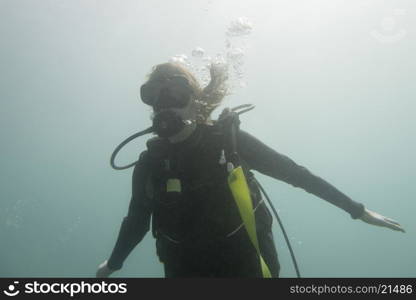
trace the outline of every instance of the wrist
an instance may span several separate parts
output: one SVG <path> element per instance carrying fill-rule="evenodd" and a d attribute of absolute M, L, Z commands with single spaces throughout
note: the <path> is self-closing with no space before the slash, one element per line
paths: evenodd
<path fill-rule="evenodd" d="M 121 269 L 121 265 L 114 265 L 111 260 L 107 260 L 105 266 L 109 271 L 113 272 L 118 270 Z"/>

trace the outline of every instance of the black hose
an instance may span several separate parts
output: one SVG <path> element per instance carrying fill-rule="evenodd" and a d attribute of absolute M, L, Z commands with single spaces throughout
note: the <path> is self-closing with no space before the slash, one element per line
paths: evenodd
<path fill-rule="evenodd" d="M 285 239 L 288 246 L 289 251 L 291 255 L 292 259 L 296 272 L 298 278 L 302 278 L 301 277 L 297 263 L 294 253 L 287 235 L 283 225 L 274 206 L 271 201 L 261 184 L 259 183 L 257 179 L 253 177 L 256 183 L 262 192 L 265 196 L 278 222 L 283 233 Z"/>
<path fill-rule="evenodd" d="M 113 168 L 117 170 L 121 170 L 129 168 L 135 165 L 138 161 L 136 161 L 128 165 L 124 166 L 116 166 L 114 162 L 116 156 L 121 149 L 128 143 L 134 139 L 143 135 L 153 132 L 153 127 L 150 127 L 146 129 L 137 133 L 136 133 L 129 137 L 121 143 L 116 148 L 113 152 L 111 156 L 110 163 L 112 167 Z"/>

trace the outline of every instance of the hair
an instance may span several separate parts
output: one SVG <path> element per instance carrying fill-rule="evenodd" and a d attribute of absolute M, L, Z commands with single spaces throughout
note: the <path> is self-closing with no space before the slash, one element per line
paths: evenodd
<path fill-rule="evenodd" d="M 151 72 L 148 76 L 147 82 L 156 81 L 163 81 L 170 77 L 177 75 L 181 75 L 188 79 L 193 93 L 193 100 L 196 105 L 196 113 L 197 117 L 196 119 L 197 123 L 212 123 L 210 116 L 213 111 L 219 106 L 227 93 L 227 88 L 226 83 L 227 76 L 224 74 L 218 78 L 211 78 L 210 82 L 206 87 L 202 88 L 194 74 L 182 65 L 177 63 L 169 62 L 154 66 Z"/>

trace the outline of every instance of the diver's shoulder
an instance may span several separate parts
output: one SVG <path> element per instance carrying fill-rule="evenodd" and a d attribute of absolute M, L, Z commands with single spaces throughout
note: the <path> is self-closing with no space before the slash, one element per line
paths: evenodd
<path fill-rule="evenodd" d="M 200 127 L 203 132 L 210 136 L 228 136 L 230 128 L 225 125 L 227 124 L 225 124 L 220 121 L 216 120 L 211 124 L 199 124 L 198 127 Z M 246 130 L 239 127 L 237 131 L 237 140 L 244 139 L 255 139 L 255 135 Z"/>

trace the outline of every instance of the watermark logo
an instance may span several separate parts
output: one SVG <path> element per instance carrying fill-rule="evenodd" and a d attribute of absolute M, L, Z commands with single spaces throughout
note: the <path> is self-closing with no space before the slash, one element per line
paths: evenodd
<path fill-rule="evenodd" d="M 406 12 L 404 9 L 394 9 L 392 16 L 385 17 L 381 20 L 379 29 L 372 30 L 370 33 L 375 39 L 382 43 L 387 44 L 397 43 L 406 37 L 407 31 L 403 28 L 399 28 L 398 21 L 397 22 L 398 17 L 404 16 Z"/>
<path fill-rule="evenodd" d="M 79 282 L 69 282 L 65 280 L 64 282 L 41 282 L 36 280 L 29 282 L 24 282 L 20 281 L 14 281 L 13 284 L 9 284 L 2 292 L 9 297 L 13 297 L 19 294 L 64 294 L 70 296 L 71 298 L 79 294 L 127 294 L 127 283 L 105 282 L 106 281 L 96 282 L 87 282 L 83 281 Z M 17 284 L 21 285 L 17 290 Z"/>
<path fill-rule="evenodd" d="M 16 290 L 16 285 L 20 282 L 18 281 L 14 281 L 12 285 L 11 283 L 8 287 L 8 289 L 3 291 L 5 295 L 9 296 L 13 296 L 12 297 L 17 295 L 21 292 L 18 290 Z"/>

